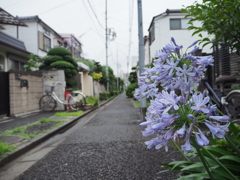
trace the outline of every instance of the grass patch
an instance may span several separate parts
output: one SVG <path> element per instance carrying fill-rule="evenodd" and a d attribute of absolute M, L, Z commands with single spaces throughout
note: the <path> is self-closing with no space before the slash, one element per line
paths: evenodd
<path fill-rule="evenodd" d="M 59 112 L 55 113 L 54 117 L 55 116 L 60 117 L 75 116 L 78 116 L 82 114 L 83 112 L 84 111 L 79 111 L 77 112 Z"/>
<path fill-rule="evenodd" d="M 43 133 L 47 132 L 56 127 L 60 126 L 66 122 L 68 121 L 66 120 L 52 120 L 47 118 L 43 118 L 39 120 L 38 121 L 24 126 L 20 126 L 13 129 L 4 131 L 4 132 L 0 134 L 5 136 L 10 135 L 18 135 L 24 137 L 24 139 L 28 139 L 41 136 Z M 29 127 L 36 126 L 46 123 L 51 123 L 54 122 L 58 122 L 58 123 L 47 129 L 42 131 L 43 132 L 33 133 L 35 132 L 30 133 L 26 133 L 27 128 Z"/>
<path fill-rule="evenodd" d="M 8 145 L 8 144 L 1 142 L 0 143 L 0 156 L 4 155 L 5 153 L 13 151 L 15 148 L 16 150 L 16 146 L 12 145 Z"/>

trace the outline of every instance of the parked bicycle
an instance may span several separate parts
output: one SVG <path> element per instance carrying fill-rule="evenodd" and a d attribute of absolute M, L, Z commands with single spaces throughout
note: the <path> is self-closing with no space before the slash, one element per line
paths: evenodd
<path fill-rule="evenodd" d="M 55 95 L 54 89 L 56 85 L 61 84 L 59 81 L 54 83 L 53 82 L 53 86 L 45 85 L 45 91 L 46 95 L 43 95 L 39 101 L 40 109 L 44 111 L 53 111 L 56 107 L 58 102 L 64 105 L 65 105 L 66 109 L 69 110 L 75 110 L 75 111 L 79 110 L 83 110 L 86 104 L 86 96 L 80 91 L 74 91 L 68 90 L 69 94 L 68 92 L 67 95 L 66 100 L 60 100 L 56 94 Z"/>
<path fill-rule="evenodd" d="M 225 92 L 224 88 L 232 85 L 232 83 L 236 82 L 236 78 L 233 76 L 228 75 L 224 75 L 217 78 L 216 79 L 216 83 L 220 88 L 220 94 L 221 92 L 220 98 L 206 80 L 204 80 L 203 79 L 205 88 L 209 94 L 209 96 L 212 102 L 212 104 L 216 104 L 217 108 L 224 114 L 229 116 L 232 119 L 230 120 L 235 120 L 239 118 L 240 116 L 240 90 L 233 90 L 226 94 L 225 96 Z"/>

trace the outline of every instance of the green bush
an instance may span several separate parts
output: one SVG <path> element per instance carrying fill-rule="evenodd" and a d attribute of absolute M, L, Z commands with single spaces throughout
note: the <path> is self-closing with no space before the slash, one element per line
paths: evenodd
<path fill-rule="evenodd" d="M 71 87 L 77 85 L 77 81 L 73 79 L 67 79 L 66 81 L 67 87 Z"/>
<path fill-rule="evenodd" d="M 110 96 L 117 96 L 119 94 L 118 91 L 111 91 L 110 94 Z"/>
<path fill-rule="evenodd" d="M 67 55 L 68 55 L 72 56 L 71 52 L 68 50 L 62 47 L 56 47 L 51 49 L 50 49 L 47 54 L 49 56 L 55 56 L 55 55 L 63 57 Z"/>
<path fill-rule="evenodd" d="M 133 83 L 129 85 L 126 89 L 126 94 L 128 98 L 133 98 L 135 89 L 138 88 L 138 83 Z"/>
<path fill-rule="evenodd" d="M 99 98 L 94 96 L 87 96 L 86 99 L 86 103 L 89 104 L 96 106 L 100 105 L 99 104 Z"/>
<path fill-rule="evenodd" d="M 48 65 L 42 64 L 39 66 L 40 71 L 41 70 L 46 70 L 50 68 Z"/>
<path fill-rule="evenodd" d="M 74 66 L 70 63 L 65 61 L 59 61 L 52 63 L 50 66 L 54 68 L 63 69 L 70 68 L 71 69 L 72 68 L 73 70 Z"/>
<path fill-rule="evenodd" d="M 44 62 L 45 65 L 49 65 L 57 61 L 63 61 L 63 60 L 61 56 L 46 56 L 43 58 Z"/>
<path fill-rule="evenodd" d="M 102 100 L 107 100 L 110 96 L 111 98 L 110 93 L 111 92 L 102 92 L 100 93 L 99 94 L 99 99 Z"/>

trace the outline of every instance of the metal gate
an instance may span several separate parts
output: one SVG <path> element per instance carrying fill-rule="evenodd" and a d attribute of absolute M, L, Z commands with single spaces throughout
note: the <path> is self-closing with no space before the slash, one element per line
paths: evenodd
<path fill-rule="evenodd" d="M 5 115 L 9 115 L 10 110 L 9 89 L 9 73 L 7 72 L 1 72 L 0 70 L 0 115 L 7 114 Z"/>

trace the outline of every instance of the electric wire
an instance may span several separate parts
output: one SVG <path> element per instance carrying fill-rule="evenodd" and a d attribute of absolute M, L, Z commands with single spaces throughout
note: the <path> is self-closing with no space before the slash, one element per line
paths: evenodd
<path fill-rule="evenodd" d="M 91 2 L 90 4 L 89 0 L 87 0 L 90 7 L 92 11 L 100 26 L 104 29 L 105 29 L 102 25 L 97 17 L 96 13 L 95 12 L 92 7 Z"/>
<path fill-rule="evenodd" d="M 94 22 L 90 14 L 90 12 L 89 12 L 87 7 L 84 1 L 85 0 L 82 1 L 84 5 L 87 10 L 89 16 L 94 26 L 97 31 L 96 31 L 92 29 L 92 30 L 98 34 L 101 38 L 103 38 L 103 37 L 100 33 L 99 35 L 99 31 Z M 101 40 L 104 42 L 104 40 L 102 39 Z"/>
<path fill-rule="evenodd" d="M 41 13 L 38 13 L 38 15 L 41 15 L 53 10 L 60 7 L 61 6 L 62 6 L 72 1 L 76 1 L 75 0 L 72 0 L 68 1 L 64 3 L 54 7 L 45 11 Z"/>

